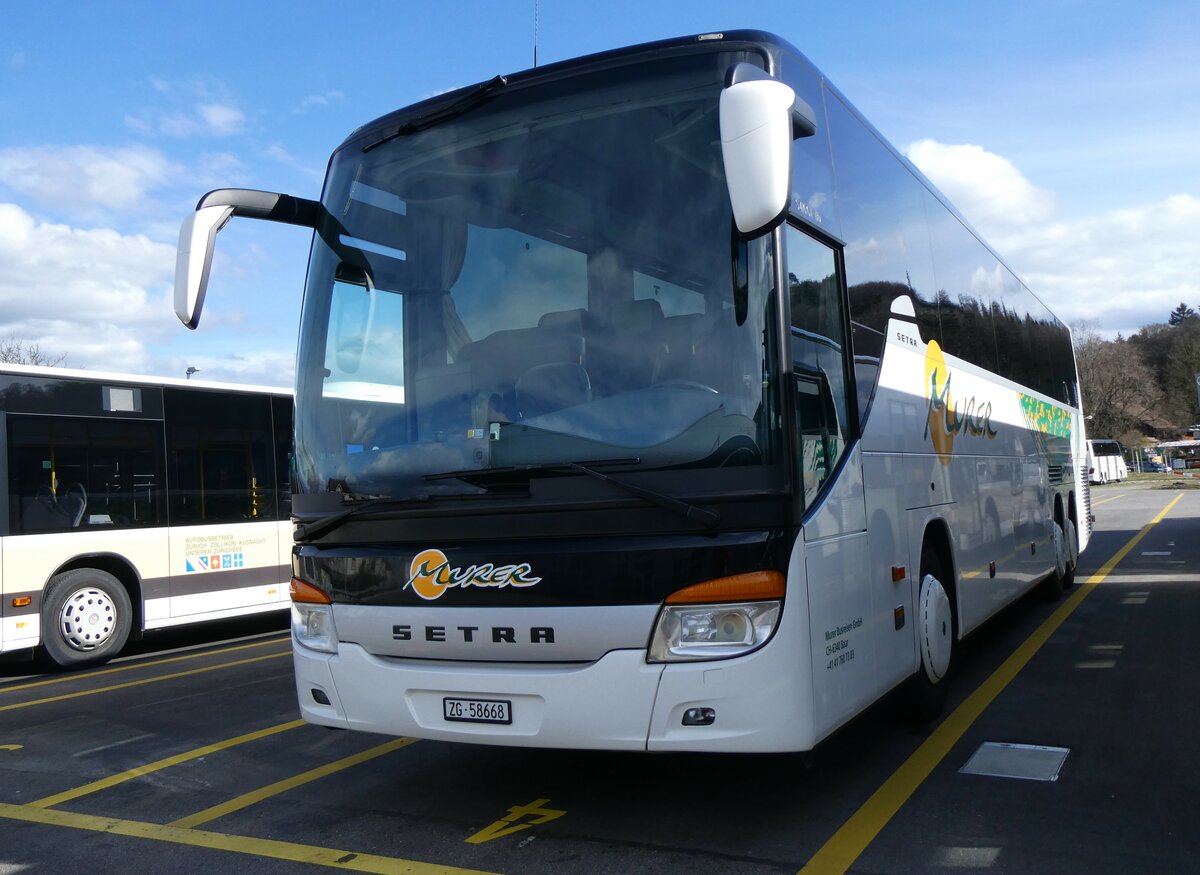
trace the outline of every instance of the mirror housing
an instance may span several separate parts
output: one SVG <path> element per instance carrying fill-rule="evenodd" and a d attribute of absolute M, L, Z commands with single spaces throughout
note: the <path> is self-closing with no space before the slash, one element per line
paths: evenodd
<path fill-rule="evenodd" d="M 209 277 L 216 235 L 234 215 L 316 228 L 320 207 L 318 202 L 282 194 L 244 189 L 222 189 L 210 192 L 201 199 L 194 213 L 188 216 L 182 224 L 177 252 L 174 298 L 176 315 L 188 329 L 195 329 L 199 322 Z"/>
<path fill-rule="evenodd" d="M 743 62 L 730 67 L 720 99 L 719 118 L 722 154 L 729 194 L 737 230 L 746 239 L 757 237 L 775 228 L 786 216 L 790 195 L 791 144 L 794 138 L 812 136 L 816 130 L 815 114 L 810 106 L 798 97 L 791 87 L 771 77 L 754 65 Z"/>

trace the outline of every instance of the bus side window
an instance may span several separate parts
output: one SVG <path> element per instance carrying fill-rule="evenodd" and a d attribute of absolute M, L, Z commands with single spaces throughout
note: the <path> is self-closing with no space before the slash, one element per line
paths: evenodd
<path fill-rule="evenodd" d="M 226 523 L 277 519 L 280 510 L 274 500 L 277 470 L 273 460 L 277 447 L 273 444 L 271 410 L 268 399 L 262 397 L 170 387 L 163 390 L 167 426 L 167 457 L 171 482 L 170 523 L 174 525 Z"/>
<path fill-rule="evenodd" d="M 798 448 L 805 505 L 810 505 L 832 473 L 848 442 L 849 396 L 843 294 L 836 255 L 831 248 L 789 225 L 785 230 L 791 325 L 791 340 Z"/>

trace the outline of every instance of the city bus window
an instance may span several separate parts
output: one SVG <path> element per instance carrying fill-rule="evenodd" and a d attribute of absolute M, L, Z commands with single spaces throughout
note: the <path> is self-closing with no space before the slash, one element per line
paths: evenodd
<path fill-rule="evenodd" d="M 166 388 L 164 397 L 167 425 L 168 469 L 170 477 L 170 524 L 228 523 L 275 519 L 278 514 L 275 495 L 276 477 L 269 402 L 265 398 L 239 394 L 181 390 Z"/>
<path fill-rule="evenodd" d="M 161 442 L 159 426 L 153 422 L 64 417 L 8 416 L 9 511 L 12 534 L 106 527 L 125 528 L 162 524 Z"/>
<path fill-rule="evenodd" d="M 847 443 L 849 418 L 848 382 L 846 373 L 843 299 L 835 254 L 832 249 L 793 227 L 786 228 L 787 263 L 791 320 L 791 343 L 796 412 L 805 506 L 810 505 L 832 473 Z"/>

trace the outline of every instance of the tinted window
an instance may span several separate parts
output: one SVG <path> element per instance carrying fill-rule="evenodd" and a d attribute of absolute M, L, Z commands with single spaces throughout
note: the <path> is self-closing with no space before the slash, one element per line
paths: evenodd
<path fill-rule="evenodd" d="M 272 433 L 270 400 L 266 397 L 201 390 L 164 389 L 167 426 L 167 450 L 171 495 L 171 525 L 242 522 L 277 519 L 275 443 Z"/>
<path fill-rule="evenodd" d="M 165 523 L 162 496 L 162 423 L 148 421 L 8 415 L 9 514 L 12 533 L 23 533 L 148 526 Z"/>
<path fill-rule="evenodd" d="M 848 441 L 850 421 L 843 300 L 835 253 L 829 247 L 789 226 L 786 231 L 787 263 L 791 320 L 791 347 L 799 450 L 805 503 L 809 506 L 830 476 Z"/>
<path fill-rule="evenodd" d="M 294 460 L 293 455 L 293 399 L 289 397 L 272 397 L 271 402 L 275 444 L 276 479 L 279 510 L 279 518 L 283 519 L 291 515 L 291 472 Z"/>

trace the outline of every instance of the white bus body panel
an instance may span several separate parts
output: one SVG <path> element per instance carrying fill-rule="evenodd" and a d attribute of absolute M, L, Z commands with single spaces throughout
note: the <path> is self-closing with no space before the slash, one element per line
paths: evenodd
<path fill-rule="evenodd" d="M 0 540 L 0 590 L 5 608 L 0 633 L 0 652 L 35 647 L 41 643 L 40 606 L 51 578 L 66 564 L 87 565 L 87 557 L 110 557 L 132 567 L 143 595 L 142 628 L 146 630 L 288 608 L 289 560 L 286 551 L 291 540 L 291 523 L 285 521 L 185 527 L 176 529 L 162 527 L 97 530 L 8 536 Z M 10 600 L 18 595 L 32 598 L 31 608 L 14 612 Z M 217 556 L 219 568 L 202 567 L 197 558 L 204 555 L 208 567 Z M 260 582 L 248 585 L 241 582 L 253 571 Z"/>
<path fill-rule="evenodd" d="M 297 693 L 303 718 L 315 724 L 468 743 L 561 748 L 627 750 L 781 751 L 810 749 L 816 740 L 812 693 L 804 545 L 800 540 L 792 553 L 784 610 L 776 633 L 765 646 L 746 656 L 725 660 L 664 665 L 647 663 L 645 649 L 617 649 L 588 664 L 458 663 L 377 657 L 357 644 L 340 643 L 338 654 L 322 654 L 294 644 Z M 510 726 L 448 722 L 442 716 L 442 700 L 446 696 L 496 698 L 512 701 L 514 723 Z M 683 712 L 692 707 L 712 707 L 718 716 L 712 726 L 682 726 Z M 588 608 L 569 609 L 577 624 L 588 624 Z M 327 707 L 314 700 L 313 689 L 321 690 L 331 702 Z M 649 639 L 655 611 L 648 612 L 645 634 Z"/>
<path fill-rule="evenodd" d="M 260 523 L 251 522 L 242 524 L 189 526 L 170 529 L 171 581 L 168 611 L 165 616 L 156 611 L 155 625 L 167 625 L 169 621 L 192 621 L 199 616 L 230 611 L 241 612 L 254 606 L 277 606 L 289 602 L 288 589 L 291 571 L 281 570 L 273 580 L 248 586 L 214 589 L 224 577 L 244 576 L 250 569 L 289 568 L 289 560 L 280 561 L 280 545 L 291 540 L 290 522 Z"/>

